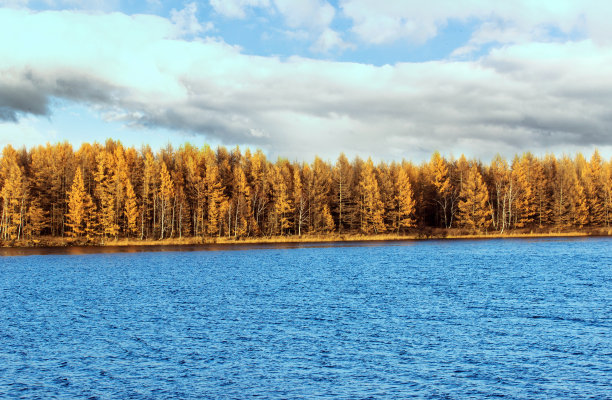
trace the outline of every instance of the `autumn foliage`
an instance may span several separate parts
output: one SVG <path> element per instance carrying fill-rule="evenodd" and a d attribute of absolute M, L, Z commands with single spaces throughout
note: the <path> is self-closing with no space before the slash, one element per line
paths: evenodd
<path fill-rule="evenodd" d="M 169 146 L 155 153 L 147 146 L 138 150 L 109 139 L 105 144 L 83 144 L 76 152 L 68 142 L 17 150 L 10 146 L 4 147 L 0 161 L 0 240 L 7 241 L 36 238 L 41 236 L 70 237 L 96 243 L 118 238 L 151 239 L 194 237 L 210 238 L 223 237 L 236 238 L 297 235 L 325 235 L 330 233 L 403 234 L 434 228 L 460 229 L 469 232 L 505 232 L 518 229 L 580 229 L 586 227 L 610 227 L 612 220 L 612 161 L 604 161 L 596 150 L 588 160 L 580 154 L 574 157 L 549 155 L 539 158 L 527 153 L 508 161 L 497 155 L 489 165 L 462 157 L 454 161 L 435 152 L 428 162 L 417 165 L 407 161 L 375 164 L 371 159 L 349 161 L 342 153 L 334 163 L 316 157 L 312 163 L 267 160 L 261 151 L 198 148 L 188 144 L 176 150 Z"/>

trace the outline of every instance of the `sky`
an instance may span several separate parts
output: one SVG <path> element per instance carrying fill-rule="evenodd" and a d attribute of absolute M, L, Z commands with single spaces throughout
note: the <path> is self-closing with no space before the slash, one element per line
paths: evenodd
<path fill-rule="evenodd" d="M 118 0 L 0 0 L 0 145 L 29 146 L 67 140 L 74 145 L 113 138 L 129 146 L 148 144 L 155 148 L 186 143 L 261 148 L 268 156 L 310 161 L 315 154 L 332 161 L 341 153 L 383 160 L 427 160 L 435 150 L 453 158 L 462 154 L 488 161 L 497 153 L 509 158 L 521 152 L 571 154 L 580 151 L 588 156 L 597 147 L 604 157 L 612 157 L 612 51 L 611 1 L 523 0 L 496 2 L 485 0 L 395 0 L 208 0 L 204 1 Z"/>

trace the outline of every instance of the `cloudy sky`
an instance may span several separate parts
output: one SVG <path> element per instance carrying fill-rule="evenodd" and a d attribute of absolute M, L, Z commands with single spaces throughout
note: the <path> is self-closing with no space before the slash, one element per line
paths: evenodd
<path fill-rule="evenodd" d="M 429 0 L 207 0 L 203 1 L 69 0 L 0 0 L 0 145 L 29 146 L 66 139 L 77 146 L 82 142 L 115 138 L 130 146 L 148 143 L 155 147 L 183 143 L 259 147 L 272 157 L 310 160 L 314 154 L 333 160 L 342 151 L 349 155 L 372 155 L 378 159 L 427 159 L 435 149 L 449 156 L 463 154 L 489 160 L 496 152 L 508 156 L 521 151 L 567 153 L 582 151 L 589 154 L 597 146 L 606 158 L 612 155 L 612 27 L 609 21 L 612 3 L 605 1 L 547 1 Z"/>

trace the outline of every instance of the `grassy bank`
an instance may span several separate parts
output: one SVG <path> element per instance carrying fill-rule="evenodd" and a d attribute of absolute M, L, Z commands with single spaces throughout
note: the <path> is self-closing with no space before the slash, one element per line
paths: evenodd
<path fill-rule="evenodd" d="M 161 240 L 146 239 L 142 240 L 129 238 L 100 240 L 93 242 L 82 239 L 54 237 L 42 237 L 37 239 L 8 241 L 0 242 L 1 247 L 58 247 L 81 246 L 169 246 L 215 244 L 263 244 L 286 243 L 308 243 L 331 242 L 416 240 L 443 240 L 466 239 L 526 238 L 600 236 L 612 236 L 612 228 L 590 228 L 581 230 L 514 230 L 501 233 L 496 231 L 492 232 L 478 233 L 468 232 L 458 229 L 432 229 L 425 231 L 416 231 L 409 234 L 387 234 L 367 235 L 350 233 L 346 234 L 335 233 L 322 235 L 283 236 L 239 237 L 223 237 L 207 238 L 197 237 L 169 238 Z"/>

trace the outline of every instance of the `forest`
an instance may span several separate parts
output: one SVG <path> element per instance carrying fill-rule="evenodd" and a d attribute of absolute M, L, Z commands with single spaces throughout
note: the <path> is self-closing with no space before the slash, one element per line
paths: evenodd
<path fill-rule="evenodd" d="M 427 162 L 416 164 L 409 161 L 376 163 L 357 157 L 350 161 L 343 153 L 333 162 L 316 157 L 311 163 L 291 161 L 281 158 L 272 162 L 260 151 L 203 147 L 186 144 L 177 149 L 168 146 L 154 153 L 148 145 L 138 150 L 110 139 L 103 143 L 84 143 L 76 150 L 67 142 L 17 149 L 9 145 L 4 147 L 0 164 L 1 211 L 0 240 L 5 244 L 45 237 L 56 237 L 86 243 L 103 243 L 114 239 L 155 240 L 170 238 L 194 238 L 305 237 L 338 234 L 377 235 L 381 234 L 404 235 L 435 231 L 456 230 L 465 234 L 494 232 L 579 230 L 610 227 L 612 216 L 612 160 L 603 160 L 597 150 L 587 159 L 581 154 L 537 157 L 529 153 L 516 155 L 510 162 L 497 154 L 488 165 L 467 157 L 446 158 L 436 151 Z"/>

